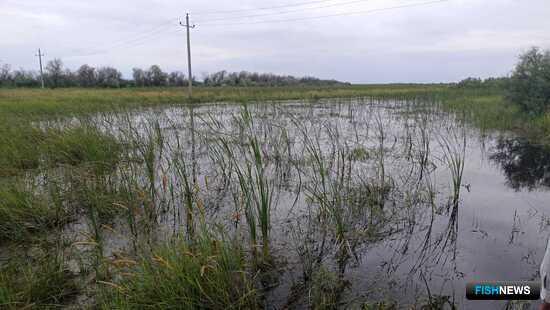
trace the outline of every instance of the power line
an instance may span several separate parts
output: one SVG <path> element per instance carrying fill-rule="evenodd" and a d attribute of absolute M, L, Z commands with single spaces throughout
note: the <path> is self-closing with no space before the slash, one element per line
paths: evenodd
<path fill-rule="evenodd" d="M 303 17 L 257 21 L 230 23 L 202 23 L 199 25 L 213 26 L 211 27 L 222 26 L 248 25 L 257 24 L 261 24 L 278 23 L 319 19 L 332 17 L 345 16 L 366 14 L 370 14 L 382 11 L 386 11 L 411 7 L 417 7 L 450 1 L 451 0 L 436 0 L 417 3 L 367 10 L 360 11 L 336 13 L 331 14 Z M 153 38 L 158 38 L 158 34 L 162 33 L 173 25 L 172 20 L 152 29 L 135 37 L 119 41 L 112 44 L 99 51 L 90 53 L 70 56 L 68 57 L 83 57 L 109 53 L 111 50 L 123 47 L 131 47 L 143 44 Z M 356 0 L 340 3 L 335 3 L 331 5 L 316 7 L 321 8 L 349 4 L 357 2 L 370 1 L 368 0 Z M 329 1 L 317 1 L 307 2 L 307 4 L 312 3 L 327 2 Z M 305 9 L 316 9 L 314 8 L 303 8 L 295 11 L 301 11 Z M 284 12 L 279 12 L 278 14 L 290 13 L 290 11 L 286 11 Z M 177 28 L 175 31 L 171 31 L 167 33 L 173 33 L 177 32 Z M 306 2 L 299 4 L 304 6 Z M 270 14 L 260 14 L 263 15 L 272 15 Z M 215 21 L 216 19 L 209 21 Z"/>
<path fill-rule="evenodd" d="M 153 36 L 159 33 L 176 25 L 176 21 L 175 19 L 168 22 L 163 23 L 160 25 L 136 36 L 127 39 L 123 39 L 110 44 L 108 47 L 112 48 L 117 46 L 135 42 L 136 41 L 140 41 L 141 39 Z"/>
<path fill-rule="evenodd" d="M 268 20 L 251 22 L 233 23 L 227 23 L 199 24 L 202 26 L 223 26 L 246 25 L 259 24 L 280 23 L 298 21 L 319 19 L 332 17 L 345 16 L 356 15 L 369 14 L 378 12 L 383 11 L 387 11 L 397 9 L 401 9 L 411 7 L 417 7 L 450 1 L 451 0 L 437 0 L 435 1 L 430 1 L 412 4 L 389 7 L 367 10 L 351 12 L 347 12 L 331 14 L 314 16 L 283 19 Z"/>
<path fill-rule="evenodd" d="M 169 29 L 176 24 L 171 22 L 170 23 L 162 26 L 156 27 L 144 33 L 142 33 L 137 36 L 122 40 L 116 41 L 108 45 L 102 46 L 104 47 L 95 48 L 96 51 L 93 51 L 89 53 L 80 54 L 71 56 L 69 57 L 78 57 L 91 56 L 108 53 L 108 50 L 117 49 L 123 47 L 132 47 L 141 45 L 149 40 L 154 38 L 158 38 L 157 34 L 165 33 L 165 31 Z M 177 31 L 171 31 L 170 33 L 174 33 Z"/>
<path fill-rule="evenodd" d="M 305 5 L 321 3 L 331 2 L 335 0 L 317 0 L 315 1 L 303 2 L 299 3 L 284 5 L 275 6 L 244 9 L 230 10 L 224 10 L 216 11 L 193 13 L 196 15 L 208 15 L 227 14 L 234 13 L 247 12 L 259 10 L 268 10 L 284 8 L 291 7 L 301 6 Z"/>
<path fill-rule="evenodd" d="M 236 20 L 236 19 L 249 18 L 266 16 L 279 15 L 297 12 L 305 11 L 310 10 L 327 8 L 348 5 L 352 4 L 373 1 L 371 0 L 355 0 L 353 1 L 342 2 L 319 6 L 302 8 L 284 11 L 280 12 L 276 12 L 257 14 L 240 16 L 236 16 L 225 18 L 221 18 L 211 19 L 206 21 L 207 23 L 215 21 Z"/>

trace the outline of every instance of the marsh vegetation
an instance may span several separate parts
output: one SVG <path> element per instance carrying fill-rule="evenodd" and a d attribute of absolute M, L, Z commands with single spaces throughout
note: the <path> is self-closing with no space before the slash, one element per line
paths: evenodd
<path fill-rule="evenodd" d="M 518 209 L 513 203 L 525 197 L 506 189 L 503 172 L 487 163 L 500 163 L 525 148 L 507 149 L 499 132 L 471 127 L 475 122 L 466 109 L 448 110 L 459 99 L 492 100 L 498 95 L 440 87 L 398 87 L 320 89 L 252 91 L 248 96 L 258 95 L 258 103 L 214 103 L 242 96 L 244 90 L 199 90 L 195 100 L 213 103 L 160 105 L 173 99 L 171 91 L 106 90 L 101 93 L 79 90 L 45 91 L 33 90 L 3 91 L 2 108 L 6 116 L 0 137 L 0 172 L 2 183 L 0 194 L 0 304 L 7 308 L 54 308 L 72 306 L 111 309 L 146 308 L 304 308 L 327 309 L 347 307 L 373 309 L 412 307 L 442 308 L 463 305 L 461 284 L 474 275 L 471 267 L 482 263 L 485 256 L 469 252 L 487 246 L 488 237 L 496 239 L 490 249 L 497 251 L 503 230 L 486 227 L 487 218 L 476 213 L 495 209 L 480 192 L 496 187 L 496 195 L 507 193 L 510 203 L 501 205 L 500 216 L 491 222 L 506 223 L 506 244 L 513 249 L 505 258 L 520 261 L 530 273 L 535 270 L 537 233 L 517 223 L 545 218 L 540 203 L 531 201 L 534 209 Z M 118 106 L 107 99 L 111 92 L 117 96 Z M 504 150 L 491 160 L 491 149 Z M 328 93 L 338 99 L 317 99 Z M 88 104 L 79 105 L 72 101 L 77 99 Z"/>

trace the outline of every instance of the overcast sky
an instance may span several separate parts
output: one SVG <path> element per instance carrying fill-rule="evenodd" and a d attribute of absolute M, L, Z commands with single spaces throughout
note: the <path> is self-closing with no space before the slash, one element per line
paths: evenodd
<path fill-rule="evenodd" d="M 93 0 L 0 0 L 0 63 L 10 63 L 13 68 L 38 69 L 38 59 L 34 56 L 39 46 L 45 52 L 45 61 L 60 57 L 67 67 L 75 69 L 82 64 L 115 66 L 128 77 L 133 67 L 146 67 L 158 63 L 164 71 L 178 70 L 186 71 L 185 29 L 177 24 L 189 11 L 196 28 L 191 30 L 193 74 L 200 78 L 203 73 L 221 70 L 269 72 L 302 76 L 309 75 L 346 81 L 368 83 L 407 82 L 439 82 L 456 81 L 469 76 L 485 77 L 508 75 L 520 53 L 532 46 L 550 48 L 550 0 L 450 0 L 446 1 L 410 0 L 268 0 L 261 1 L 183 0 Z"/>

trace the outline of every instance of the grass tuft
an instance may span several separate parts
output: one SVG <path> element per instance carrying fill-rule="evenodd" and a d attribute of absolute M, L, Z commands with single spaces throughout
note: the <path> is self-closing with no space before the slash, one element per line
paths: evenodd
<path fill-rule="evenodd" d="M 14 241 L 27 239 L 31 234 L 42 231 L 52 227 L 64 220 L 66 215 L 62 208 L 53 203 L 48 203 L 45 199 L 23 184 L 17 183 L 2 184 L 0 188 L 0 242 L 8 240 Z"/>
<path fill-rule="evenodd" d="M 254 280 L 248 272 L 244 253 L 239 246 L 224 240 L 215 240 L 204 234 L 197 236 L 192 248 L 185 240 L 178 239 L 172 243 L 168 243 L 154 251 L 152 255 L 142 258 L 137 265 L 129 270 L 129 274 L 117 283 L 105 283 L 99 301 L 99 306 L 104 309 L 141 309 L 145 308 L 196 309 L 249 309 L 258 307 L 258 295 L 254 285 Z"/>

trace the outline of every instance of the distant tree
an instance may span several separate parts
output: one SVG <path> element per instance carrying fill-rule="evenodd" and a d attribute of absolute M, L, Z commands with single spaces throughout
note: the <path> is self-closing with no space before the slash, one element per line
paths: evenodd
<path fill-rule="evenodd" d="M 186 81 L 185 75 L 180 71 L 172 71 L 168 76 L 168 84 L 171 86 L 181 86 L 185 85 Z"/>
<path fill-rule="evenodd" d="M 484 80 L 483 83 L 485 87 L 495 89 L 501 90 L 505 89 L 508 85 L 509 81 L 509 77 L 503 77 L 493 78 L 491 77 Z"/>
<path fill-rule="evenodd" d="M 481 88 L 483 85 L 483 80 L 479 78 L 469 77 L 468 78 L 461 80 L 457 85 L 458 88 Z"/>
<path fill-rule="evenodd" d="M 96 87 L 125 87 L 134 86 L 139 87 L 158 86 L 185 86 L 189 80 L 181 71 L 174 71 L 169 73 L 163 72 L 159 65 L 153 65 L 147 71 L 140 68 L 133 68 L 132 73 L 133 80 L 125 80 L 117 69 L 110 67 L 104 67 L 97 69 L 86 64 L 82 65 L 74 72 L 64 68 L 61 59 L 54 59 L 46 64 L 45 81 L 51 88 L 62 87 Z M 344 83 L 333 80 L 323 80 L 312 77 L 297 78 L 289 75 L 278 75 L 270 73 L 260 73 L 243 71 L 237 72 L 228 72 L 223 70 L 211 74 L 203 73 L 203 82 L 197 81 L 194 75 L 191 79 L 193 85 L 198 86 L 202 85 L 209 86 L 281 86 L 304 85 L 316 86 L 339 85 L 346 85 Z M 38 75 L 32 71 L 17 70 L 12 72 L 10 66 L 5 64 L 0 67 L 0 86 L 7 87 L 31 87 L 38 86 L 37 81 L 39 82 Z M 491 84 L 496 84 L 498 80 L 494 79 Z"/>
<path fill-rule="evenodd" d="M 63 63 L 60 59 L 56 58 L 47 63 L 45 70 L 46 70 L 46 74 L 48 82 L 49 85 L 54 88 L 59 87 L 60 87 L 62 82 L 63 76 Z"/>
<path fill-rule="evenodd" d="M 61 85 L 64 87 L 74 87 L 78 86 L 78 78 L 77 73 L 73 72 L 69 69 L 65 69 L 62 76 L 62 80 Z"/>
<path fill-rule="evenodd" d="M 238 84 L 241 86 L 250 86 L 251 84 L 250 80 L 248 78 L 249 73 L 245 71 L 240 71 L 238 75 Z"/>
<path fill-rule="evenodd" d="M 10 86 L 12 85 L 11 76 L 11 66 L 8 64 L 2 64 L 4 65 L 0 66 L 0 86 Z"/>
<path fill-rule="evenodd" d="M 286 76 L 267 73 L 252 73 L 244 71 L 227 73 L 227 71 L 221 71 L 210 74 L 204 74 L 203 81 L 204 85 L 209 86 L 281 86 L 304 85 L 314 85 L 318 86 L 337 85 L 344 85 L 344 83 L 333 80 L 323 80 L 312 77 L 297 78 L 292 76 L 286 75 Z"/>
<path fill-rule="evenodd" d="M 119 71 L 114 68 L 110 67 L 102 67 L 97 70 L 97 76 L 98 86 L 105 87 L 113 88 L 117 88 L 121 86 L 122 79 L 122 75 Z"/>
<path fill-rule="evenodd" d="M 480 91 L 484 91 L 490 93 L 496 91 L 500 91 L 504 90 L 507 86 L 509 82 L 509 77 L 499 77 L 495 78 L 491 77 L 484 79 L 479 78 L 469 77 L 464 79 L 457 83 L 451 84 L 453 87 L 461 89 L 474 89 L 479 92 Z"/>
<path fill-rule="evenodd" d="M 165 86 L 167 83 L 167 79 L 168 77 L 166 73 L 164 73 L 158 65 L 152 65 L 148 71 L 147 72 L 148 78 L 152 86 Z"/>
<path fill-rule="evenodd" d="M 538 114 L 547 110 L 550 106 L 550 51 L 544 52 L 537 48 L 533 48 L 520 56 L 519 62 L 516 66 L 509 81 L 507 97 L 510 101 L 519 105 L 525 111 L 531 114 Z"/>
<path fill-rule="evenodd" d="M 82 87 L 92 87 L 97 86 L 97 74 L 95 68 L 92 67 L 86 64 L 82 65 L 76 72 L 78 84 L 78 85 Z"/>
<path fill-rule="evenodd" d="M 133 68 L 133 79 L 136 87 L 142 87 L 146 86 L 146 81 L 147 79 L 146 74 L 144 70 L 139 68 Z"/>
<path fill-rule="evenodd" d="M 35 72 L 31 71 L 27 71 L 21 68 L 21 69 L 13 71 L 12 76 L 11 78 L 15 87 L 35 87 L 39 85 L 39 82 L 37 78 L 37 74 Z"/>

